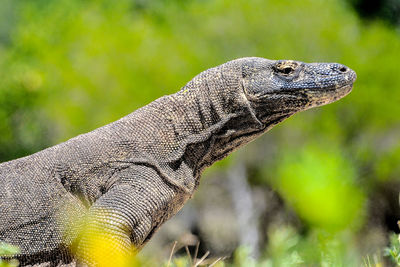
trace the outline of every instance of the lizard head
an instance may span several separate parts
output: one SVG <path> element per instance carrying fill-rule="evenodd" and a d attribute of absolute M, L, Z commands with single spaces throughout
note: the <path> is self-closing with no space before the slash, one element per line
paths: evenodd
<path fill-rule="evenodd" d="M 303 110 L 333 102 L 349 94 L 356 78 L 355 72 L 346 66 L 336 63 L 304 63 L 299 61 L 287 60 L 282 60 L 274 61 L 261 58 L 247 58 L 242 65 L 242 88 L 246 97 L 255 111 L 257 117 L 264 122 L 273 114 L 290 115 Z"/>

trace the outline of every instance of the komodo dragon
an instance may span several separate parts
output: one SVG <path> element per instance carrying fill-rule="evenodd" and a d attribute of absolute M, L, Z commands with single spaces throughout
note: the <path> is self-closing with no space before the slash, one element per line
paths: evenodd
<path fill-rule="evenodd" d="M 84 256 L 90 243 L 85 235 L 77 237 L 73 230 L 77 220 L 70 219 L 87 216 L 91 218 L 87 230 L 100 229 L 109 235 L 110 258 L 117 250 L 129 254 L 140 249 L 163 223 L 176 213 L 193 194 L 199 184 L 201 174 L 205 168 L 222 159 L 234 150 L 256 138 L 297 112 L 333 102 L 345 96 L 351 91 L 356 75 L 354 71 L 343 65 L 335 63 L 306 63 L 289 60 L 270 60 L 262 58 L 251 57 L 237 59 L 202 72 L 175 94 L 164 96 L 112 123 L 29 156 L 0 164 L 0 241 L 19 246 L 22 252 L 15 256 L 22 265 L 39 264 L 54 266 L 77 262 L 69 247 L 75 243 L 79 254 Z M 83 257 L 85 264 L 92 265 L 90 259 Z"/>

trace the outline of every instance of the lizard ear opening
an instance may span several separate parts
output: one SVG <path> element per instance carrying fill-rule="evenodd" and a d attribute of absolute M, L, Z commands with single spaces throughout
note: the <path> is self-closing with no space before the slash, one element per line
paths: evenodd
<path fill-rule="evenodd" d="M 254 75 L 254 79 L 253 77 L 249 78 L 249 77 L 243 79 L 242 82 L 243 89 L 245 94 L 248 98 L 250 100 L 255 101 L 260 100 L 267 95 L 274 92 L 274 86 L 272 85 L 271 84 L 269 80 L 264 78 L 267 75 L 260 73 L 258 75 Z"/>

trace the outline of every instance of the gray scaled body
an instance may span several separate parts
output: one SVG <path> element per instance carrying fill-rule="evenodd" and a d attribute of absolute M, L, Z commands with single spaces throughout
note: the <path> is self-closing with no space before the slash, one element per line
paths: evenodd
<path fill-rule="evenodd" d="M 79 227 L 85 217 L 91 219 L 84 224 L 86 233 L 99 230 L 110 236 L 109 247 L 110 258 L 118 251 L 132 254 L 132 244 L 138 250 L 147 242 L 161 225 L 178 211 L 193 194 L 199 183 L 202 171 L 234 150 L 261 135 L 283 120 L 300 111 L 332 102 L 341 98 L 349 93 L 356 78 L 355 72 L 343 65 L 335 63 L 306 63 L 289 60 L 277 61 L 254 57 L 237 59 L 200 73 L 177 93 L 160 98 L 117 121 L 29 156 L 0 164 L 0 240 L 21 247 L 21 254 L 17 256 L 22 265 L 37 264 L 50 264 L 55 265 L 77 263 L 71 252 L 72 245 L 86 264 L 91 264 L 90 256 L 85 255 L 90 249 L 89 234 L 78 235 Z"/>

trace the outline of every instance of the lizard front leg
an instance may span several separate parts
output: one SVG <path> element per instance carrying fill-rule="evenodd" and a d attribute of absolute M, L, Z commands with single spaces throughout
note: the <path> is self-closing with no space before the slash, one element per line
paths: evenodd
<path fill-rule="evenodd" d="M 114 258 L 118 258 L 118 255 L 132 255 L 144 245 L 158 228 L 164 222 L 177 212 L 183 205 L 187 198 L 175 188 L 167 184 L 158 176 L 157 172 L 147 167 L 141 167 L 133 166 L 119 172 L 115 184 L 93 204 L 88 213 L 87 219 L 77 245 L 76 254 L 79 259 L 89 265 L 96 265 L 96 257 L 92 254 L 98 249 L 99 243 L 96 239 L 101 238 L 100 242 L 106 242 L 107 248 L 105 252 L 108 255 L 102 255 L 100 259 L 108 259 L 112 264 Z"/>

